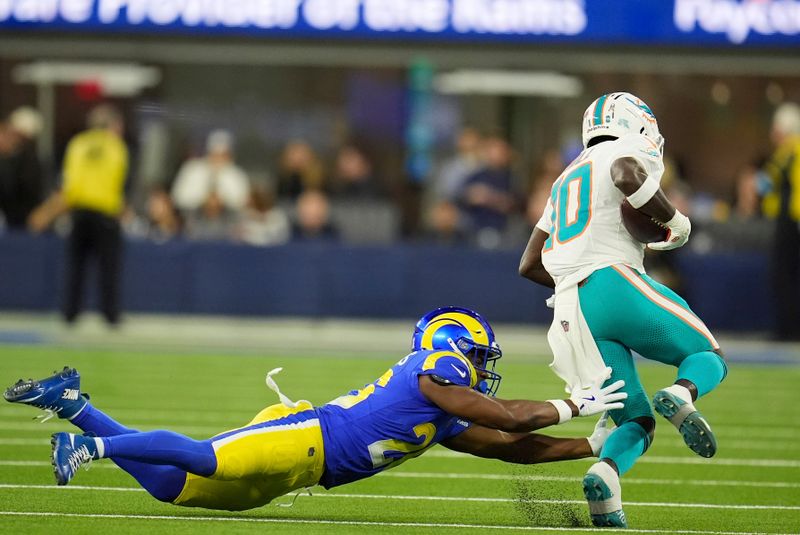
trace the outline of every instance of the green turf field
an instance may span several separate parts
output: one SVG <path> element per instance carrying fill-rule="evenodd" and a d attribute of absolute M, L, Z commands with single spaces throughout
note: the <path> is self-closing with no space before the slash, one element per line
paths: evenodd
<path fill-rule="evenodd" d="M 68 423 L 54 419 L 42 425 L 32 420 L 37 410 L 1 403 L 0 408 L 0 526 L 5 534 L 18 527 L 28 533 L 95 531 L 169 533 L 351 533 L 508 532 L 512 531 L 581 533 L 591 530 L 579 482 L 590 461 L 578 461 L 525 467 L 455 455 L 440 446 L 384 474 L 327 492 L 315 487 L 312 497 L 300 494 L 292 508 L 274 504 L 242 514 L 181 508 L 159 503 L 138 488 L 133 479 L 106 460 L 94 463 L 89 471 L 81 471 L 67 488 L 56 488 L 49 461 L 49 434 L 72 429 Z M 632 533 L 800 533 L 800 416 L 796 411 L 800 368 L 732 365 L 729 376 L 719 390 L 699 404 L 717 433 L 720 449 L 714 460 L 699 459 L 686 448 L 672 427 L 660 421 L 654 446 L 623 480 L 623 498 Z M 97 406 L 128 425 L 144 430 L 168 428 L 200 439 L 245 423 L 261 408 L 277 401 L 264 384 L 265 371 L 283 365 L 278 381 L 285 394 L 319 404 L 373 380 L 403 355 L 389 352 L 370 358 L 256 355 L 238 352 L 210 354 L 206 351 L 100 350 L 0 345 L 0 385 L 7 386 L 20 377 L 42 377 L 67 363 L 80 369 L 84 386 Z M 500 396 L 543 399 L 561 396 L 561 384 L 548 369 L 543 356 L 536 361 L 512 356 L 499 364 L 504 377 Z M 664 366 L 643 365 L 640 372 L 649 391 L 671 382 L 673 371 Z M 582 436 L 590 432 L 594 421 L 578 420 L 553 430 L 554 434 Z"/>

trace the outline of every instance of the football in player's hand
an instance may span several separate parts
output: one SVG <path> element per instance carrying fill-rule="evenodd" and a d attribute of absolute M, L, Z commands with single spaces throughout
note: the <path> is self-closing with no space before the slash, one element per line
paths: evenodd
<path fill-rule="evenodd" d="M 663 227 L 649 216 L 634 207 L 625 199 L 622 203 L 620 210 L 623 224 L 631 236 L 638 241 L 644 243 L 652 243 L 666 240 L 668 234 L 667 229 Z"/>

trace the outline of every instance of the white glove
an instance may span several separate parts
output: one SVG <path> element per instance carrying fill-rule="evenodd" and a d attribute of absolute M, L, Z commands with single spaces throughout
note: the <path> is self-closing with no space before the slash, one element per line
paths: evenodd
<path fill-rule="evenodd" d="M 595 426 L 593 433 L 587 439 L 592 450 L 594 456 L 598 456 L 605 442 L 614 430 L 615 428 L 610 429 L 607 427 L 608 413 L 605 411 Z"/>
<path fill-rule="evenodd" d="M 574 388 L 571 393 L 570 399 L 577 407 L 579 411 L 579 416 L 588 416 L 600 413 L 605 411 L 624 408 L 622 401 L 628 397 L 627 392 L 616 392 L 625 385 L 624 380 L 619 380 L 602 389 L 603 382 L 611 376 L 612 368 L 606 368 L 604 372 L 594 379 L 589 387 L 584 388 L 579 386 Z"/>
<path fill-rule="evenodd" d="M 674 249 L 683 246 L 688 240 L 691 230 L 690 219 L 676 209 L 674 216 L 667 222 L 663 224 L 668 230 L 666 241 L 651 243 L 647 244 L 647 247 L 653 250 L 661 251 Z"/>
<path fill-rule="evenodd" d="M 545 303 L 548 308 L 553 309 L 555 308 L 555 293 L 548 298 L 546 299 Z"/>

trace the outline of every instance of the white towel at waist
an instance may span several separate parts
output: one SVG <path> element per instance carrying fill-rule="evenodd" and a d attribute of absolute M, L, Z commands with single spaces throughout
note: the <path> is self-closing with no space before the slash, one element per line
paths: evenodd
<path fill-rule="evenodd" d="M 547 336 L 554 358 L 550 366 L 556 375 L 565 381 L 567 393 L 577 386 L 585 387 L 590 385 L 593 379 L 602 374 L 606 367 L 580 308 L 578 283 L 585 278 L 586 274 L 576 274 L 576 277 L 568 277 L 558 282 L 555 295 L 554 318 Z"/>

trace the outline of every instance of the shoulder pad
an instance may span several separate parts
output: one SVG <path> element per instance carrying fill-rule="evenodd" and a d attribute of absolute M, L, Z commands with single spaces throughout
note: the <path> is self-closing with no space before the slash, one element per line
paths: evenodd
<path fill-rule="evenodd" d="M 437 376 L 440 381 L 445 380 L 452 384 L 456 385 L 474 387 L 478 382 L 476 370 L 469 360 L 458 354 L 452 351 L 432 351 L 426 358 L 421 367 L 420 374 Z"/>
<path fill-rule="evenodd" d="M 656 144 L 646 137 L 642 135 L 633 134 L 619 139 L 618 141 L 619 147 L 616 154 L 613 159 L 628 157 L 633 158 L 640 162 L 649 175 L 659 180 L 664 170 L 663 158 Z"/>

